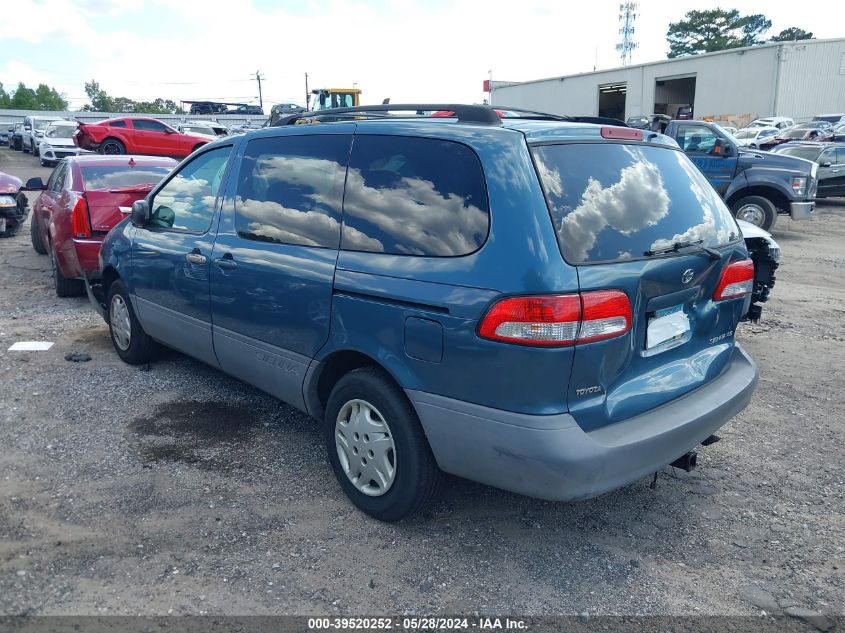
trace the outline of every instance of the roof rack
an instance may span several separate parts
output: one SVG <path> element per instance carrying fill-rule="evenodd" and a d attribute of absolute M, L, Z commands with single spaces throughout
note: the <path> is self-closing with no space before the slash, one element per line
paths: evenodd
<path fill-rule="evenodd" d="M 458 122 L 497 126 L 502 125 L 502 119 L 516 120 L 520 119 L 529 120 L 575 122 L 628 127 L 624 121 L 608 117 L 560 115 L 504 106 L 449 104 L 381 104 L 373 105 L 329 109 L 296 113 L 284 116 L 277 121 L 268 125 L 268 127 L 291 125 L 306 120 L 313 120 L 324 122 L 357 119 L 367 116 L 371 118 L 393 118 L 390 112 L 404 112 L 412 111 L 422 118 L 426 112 L 443 112 L 450 113 L 450 118 L 456 118 Z M 509 111 L 520 115 L 515 117 L 506 115 Z M 501 117 L 498 112 L 504 112 Z"/>
<path fill-rule="evenodd" d="M 459 122 L 487 125 L 501 125 L 501 120 L 492 107 L 484 105 L 442 104 L 380 104 L 374 105 L 339 108 L 305 112 L 293 114 L 282 117 L 273 125 L 278 126 L 292 125 L 303 119 L 330 120 L 339 120 L 360 117 L 367 114 L 386 113 L 373 118 L 387 118 L 390 112 L 407 111 L 423 112 L 442 111 L 452 112 Z"/>

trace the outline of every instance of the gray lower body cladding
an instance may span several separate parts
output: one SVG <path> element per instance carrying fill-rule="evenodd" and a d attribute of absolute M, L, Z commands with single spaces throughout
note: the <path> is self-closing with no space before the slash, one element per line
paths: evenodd
<path fill-rule="evenodd" d="M 536 416 L 506 412 L 418 391 L 406 390 L 419 416 L 439 466 L 444 471 L 499 488 L 546 500 L 573 500 L 593 497 L 630 483 L 659 470 L 698 445 L 743 409 L 750 401 L 758 376 L 756 365 L 738 344 L 724 372 L 705 385 L 650 412 L 589 432 L 583 431 L 571 415 Z"/>

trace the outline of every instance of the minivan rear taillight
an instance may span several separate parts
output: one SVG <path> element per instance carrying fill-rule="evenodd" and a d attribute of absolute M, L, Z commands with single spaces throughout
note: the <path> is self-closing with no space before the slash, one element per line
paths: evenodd
<path fill-rule="evenodd" d="M 478 334 L 483 338 L 504 342 L 535 346 L 565 346 L 602 340 L 623 335 L 631 329 L 631 308 L 627 295 L 623 292 L 614 290 L 562 295 L 547 295 L 505 298 L 492 305 L 480 323 Z"/>
<path fill-rule="evenodd" d="M 754 275 L 754 265 L 752 259 L 746 259 L 728 265 L 724 270 L 713 296 L 713 300 L 719 300 L 734 299 L 743 297 L 753 291 Z"/>

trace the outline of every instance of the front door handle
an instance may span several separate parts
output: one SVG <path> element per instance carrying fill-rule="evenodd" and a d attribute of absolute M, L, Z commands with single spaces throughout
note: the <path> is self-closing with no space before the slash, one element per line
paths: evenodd
<path fill-rule="evenodd" d="M 197 252 L 191 252 L 186 255 L 185 258 L 189 263 L 195 264 L 202 265 L 207 263 L 207 257 Z"/>
<path fill-rule="evenodd" d="M 221 269 L 226 270 L 232 270 L 237 268 L 237 262 L 235 262 L 231 253 L 225 253 L 221 258 L 215 259 L 214 263 Z"/>

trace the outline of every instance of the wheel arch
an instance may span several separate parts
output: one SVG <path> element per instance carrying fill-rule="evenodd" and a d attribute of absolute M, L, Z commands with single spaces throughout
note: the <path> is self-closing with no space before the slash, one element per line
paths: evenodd
<path fill-rule="evenodd" d="M 767 199 L 772 202 L 779 212 L 788 212 L 790 205 L 790 199 L 781 191 L 773 186 L 761 185 L 751 185 L 733 192 L 726 201 L 728 207 L 732 209 L 734 204 L 741 199 L 750 196 L 759 196 Z"/>
<path fill-rule="evenodd" d="M 120 275 L 114 266 L 110 264 L 106 265 L 101 274 L 101 284 L 104 302 L 108 294 L 110 286 L 117 280 L 120 279 Z"/>
<path fill-rule="evenodd" d="M 100 143 L 100 148 L 108 142 L 111 141 L 115 141 L 121 144 L 126 152 L 130 153 L 129 147 L 126 140 L 122 138 L 118 135 L 112 132 L 110 132 Z"/>
<path fill-rule="evenodd" d="M 401 383 L 389 368 L 368 354 L 353 349 L 334 350 L 319 361 L 313 361 L 306 374 L 303 386 L 303 397 L 307 411 L 311 416 L 319 420 L 323 418 L 330 393 L 339 380 L 345 375 L 356 369 L 367 367 L 373 367 L 383 372 L 386 377 L 402 389 Z"/>

